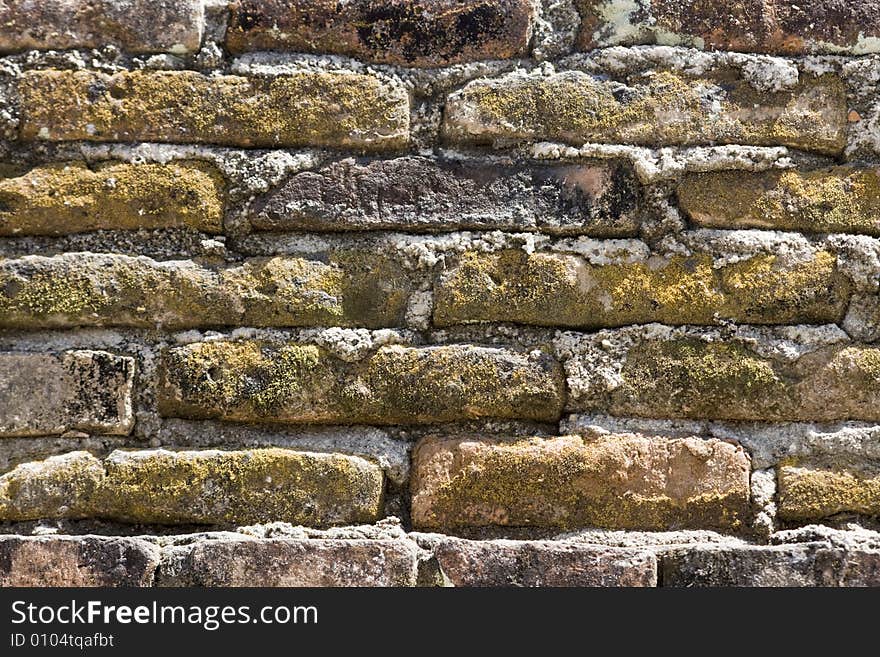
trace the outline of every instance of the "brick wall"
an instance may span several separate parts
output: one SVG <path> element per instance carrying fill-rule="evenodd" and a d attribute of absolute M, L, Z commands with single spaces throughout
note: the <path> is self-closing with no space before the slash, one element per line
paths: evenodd
<path fill-rule="evenodd" d="M 74 0 L 6 1 L 0 13 L 0 585 L 609 585 L 880 585 L 880 2 L 844 2 L 613 0 Z"/>

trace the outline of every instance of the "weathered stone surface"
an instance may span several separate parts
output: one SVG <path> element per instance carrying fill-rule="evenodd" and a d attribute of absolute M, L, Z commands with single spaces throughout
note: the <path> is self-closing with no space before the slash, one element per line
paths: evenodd
<path fill-rule="evenodd" d="M 783 546 L 697 546 L 673 550 L 661 556 L 659 565 L 663 585 L 677 587 L 702 586 L 755 587 L 833 586 L 880 586 L 880 550 L 846 550 L 818 542 Z"/>
<path fill-rule="evenodd" d="M 284 345 L 246 341 L 242 342 L 204 342 L 171 349 L 164 354 L 159 402 L 160 413 L 168 417 L 217 418 L 224 420 L 305 423 L 421 424 L 483 418 L 500 418 L 557 421 L 561 413 L 564 393 L 561 366 L 544 352 L 520 353 L 503 349 L 458 345 L 423 348 L 384 347 L 359 362 L 348 363 L 315 345 L 289 343 Z"/>
<path fill-rule="evenodd" d="M 282 50 L 347 55 L 374 62 L 407 66 L 436 67 L 484 59 L 500 59 L 525 55 L 531 34 L 534 5 L 528 0 L 366 0 L 342 3 L 332 0 L 237 0 L 233 5 L 225 42 L 231 52 Z"/>
<path fill-rule="evenodd" d="M 270 539 L 258 540 L 242 538 L 204 541 L 172 548 L 165 553 L 159 575 L 159 586 L 258 587 L 390 587 L 413 586 L 417 585 L 418 547 L 406 540 L 334 539 Z"/>
<path fill-rule="evenodd" d="M 838 513 L 847 512 L 875 516 L 880 516 L 880 466 L 869 462 L 857 463 L 816 463 L 795 461 L 784 463 L 777 468 L 778 492 L 778 515 L 781 519 L 800 521 L 824 518 Z"/>
<path fill-rule="evenodd" d="M 581 256 L 536 251 L 530 255 L 520 249 L 488 254 L 468 251 L 453 267 L 439 276 L 435 286 L 434 323 L 439 326 L 478 322 L 511 322 L 536 325 L 590 328 L 661 322 L 669 324 L 710 324 L 728 320 L 760 324 L 821 323 L 840 321 L 845 313 L 850 294 L 850 282 L 837 270 L 836 257 L 827 251 L 817 251 L 808 259 L 789 266 L 774 255 L 762 254 L 719 266 L 709 253 L 667 257 L 634 253 L 631 258 L 620 257 L 620 262 L 594 265 Z"/>
<path fill-rule="evenodd" d="M 782 145 L 833 155 L 841 153 L 846 143 L 846 95 L 842 82 L 834 76 L 811 77 L 804 74 L 793 89 L 775 92 L 760 92 L 744 80 L 689 79 L 671 71 L 657 70 L 644 75 L 643 81 L 628 86 L 576 71 L 524 74 L 517 72 L 493 79 L 473 81 L 447 99 L 444 125 L 446 137 L 455 142 L 490 143 L 502 140 L 555 140 L 579 145 L 585 142 L 636 144 L 652 146 L 717 144 Z"/>
<path fill-rule="evenodd" d="M 680 206 L 694 222 L 701 226 L 717 228 L 762 228 L 811 232 L 836 232 L 880 235 L 880 170 L 873 168 L 851 167 L 834 167 L 829 169 L 804 171 L 790 170 L 753 173 L 738 171 L 693 174 L 685 177 L 677 192 Z"/>
<path fill-rule="evenodd" d="M 59 235 L 97 230 L 170 228 L 184 226 L 210 233 L 222 233 L 225 184 L 215 168 L 198 162 L 173 162 L 166 164 L 144 164 L 138 165 L 110 162 L 89 166 L 82 162 L 67 162 L 37 167 L 17 176 L 0 179 L 0 236 L 25 235 Z"/>
<path fill-rule="evenodd" d="M 624 0 L 576 0 L 584 19 L 578 45 L 584 49 L 617 44 L 655 43 L 668 45 L 680 44 L 699 48 L 790 55 L 810 53 L 842 53 L 861 54 L 878 51 L 877 39 L 880 35 L 880 3 L 875 0 L 833 0 L 822 2 L 800 2 L 796 0 L 739 0 L 723 2 L 719 0 L 651 0 L 637 4 Z"/>
<path fill-rule="evenodd" d="M 123 2 L 116 0 L 5 0 L 0 6 L 0 52 L 12 52 L 33 49 L 45 50 L 52 49 L 95 48 L 111 45 L 132 53 L 170 52 L 178 55 L 199 50 L 204 26 L 203 0 L 130 0 Z"/>
<path fill-rule="evenodd" d="M 545 526 L 569 528 L 591 526 L 620 529 L 739 528 L 747 513 L 749 501 L 749 458 L 741 448 L 721 441 L 695 438 L 671 439 L 623 434 L 591 439 L 574 436 L 509 440 L 429 437 L 418 444 L 413 453 L 412 510 L 413 525 L 420 528 L 456 528 L 472 526 Z"/>
<path fill-rule="evenodd" d="M 299 172 L 254 204 L 250 221 L 256 229 L 337 231 L 387 229 L 430 231 L 461 229 L 513 229 L 602 236 L 627 236 L 637 234 L 642 200 L 640 185 L 631 167 L 623 162 L 580 164 L 568 166 L 486 165 L 484 161 L 437 159 L 410 156 L 387 160 L 340 160 L 314 171 Z"/>
<path fill-rule="evenodd" d="M 250 259 L 239 265 L 204 266 L 192 261 L 156 261 L 149 258 L 110 254 L 68 253 L 51 257 L 35 256 L 0 261 L 0 326 L 7 328 L 27 328 L 84 326 L 114 326 L 184 328 L 198 326 L 360 326 L 375 328 L 398 325 L 403 321 L 412 283 L 400 264 L 378 253 L 351 250 L 331 252 L 313 260 L 285 256 Z"/>
<path fill-rule="evenodd" d="M 655 555 L 650 551 L 551 541 L 475 541 L 456 539 L 444 539 L 433 547 L 433 552 L 446 579 L 455 586 L 464 587 L 651 587 L 657 585 L 657 568 Z"/>
<path fill-rule="evenodd" d="M 45 70 L 25 72 L 19 85 L 21 100 L 21 136 L 27 140 L 144 141 L 217 144 L 249 147 L 320 146 L 369 150 L 396 149 L 407 144 L 409 127 L 409 93 L 400 85 L 369 75 L 350 72 L 305 69 L 289 74 L 269 77 L 209 76 L 190 71 L 122 72 L 111 75 L 86 71 Z"/>
<path fill-rule="evenodd" d="M 594 398 L 576 396 L 570 405 L 578 410 L 605 410 L 620 416 L 758 421 L 793 421 L 880 420 L 880 348 L 861 344 L 817 346 L 792 359 L 775 359 L 759 353 L 748 339 L 706 341 L 695 336 L 681 335 L 663 339 L 648 339 L 632 346 L 620 358 L 616 381 L 602 387 L 597 378 Z M 582 385 L 570 380 L 569 385 Z"/>
<path fill-rule="evenodd" d="M 152 586 L 156 569 L 159 563 L 159 548 L 144 540 L 132 538 L 90 536 L 26 536 L 0 535 L 0 587 L 127 587 Z"/>
<path fill-rule="evenodd" d="M 381 515 L 385 479 L 379 466 L 356 456 L 302 452 L 274 448 L 239 451 L 172 451 L 160 450 L 130 451 L 116 450 L 102 461 L 82 451 L 21 465 L 0 477 L 0 519 L 21 521 L 51 518 L 96 518 L 148 524 L 239 524 L 280 521 L 317 526 L 376 521 Z"/>
<path fill-rule="evenodd" d="M 131 399 L 134 373 L 134 360 L 101 351 L 79 350 L 57 354 L 13 352 L 0 352 L 0 436 L 24 436 L 59 435 L 69 430 L 77 430 L 116 435 L 128 434 L 134 423 Z"/>

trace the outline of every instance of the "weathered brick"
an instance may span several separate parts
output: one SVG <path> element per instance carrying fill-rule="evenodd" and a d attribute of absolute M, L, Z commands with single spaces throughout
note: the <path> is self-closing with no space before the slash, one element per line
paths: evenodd
<path fill-rule="evenodd" d="M 776 92 L 761 92 L 744 80 L 689 79 L 671 71 L 657 70 L 645 75 L 642 81 L 628 86 L 576 71 L 524 74 L 516 72 L 494 79 L 473 81 L 449 97 L 446 104 L 444 126 L 447 139 L 460 142 L 489 143 L 501 140 L 551 140 L 577 144 L 585 142 L 637 144 L 652 146 L 714 144 L 783 145 L 830 155 L 841 154 L 846 142 L 847 99 L 842 82 L 834 76 L 811 77 L 804 74 L 794 88 Z"/>
<path fill-rule="evenodd" d="M 525 55 L 531 34 L 534 5 L 528 0 L 365 0 L 342 3 L 332 0 L 237 0 L 233 5 L 226 37 L 227 48 L 234 53 L 265 50 L 281 50 L 348 55 L 373 62 L 421 67 L 443 66 L 484 59 L 500 59 Z"/>
<path fill-rule="evenodd" d="M 284 345 L 247 341 L 242 342 L 204 342 L 171 349 L 164 354 L 159 404 L 164 416 L 249 421 L 311 423 L 421 424 L 481 418 L 500 418 L 557 421 L 561 414 L 564 391 L 560 365 L 544 352 L 520 353 L 503 349 L 462 345 L 422 348 L 384 347 L 355 363 L 346 362 L 315 345 L 289 343 Z"/>
<path fill-rule="evenodd" d="M 129 587 L 152 586 L 156 569 L 159 563 L 159 550 L 157 546 L 137 538 L 90 536 L 7 536 L 0 536 L 0 587 Z"/>
<path fill-rule="evenodd" d="M 51 518 L 96 518 L 147 524 L 239 524 L 279 521 L 317 526 L 376 521 L 381 515 L 384 482 L 380 467 L 357 456 L 301 452 L 271 448 L 240 451 L 167 451 L 163 450 L 115 451 L 102 461 L 83 451 L 20 465 L 0 478 L 0 519 L 21 521 Z"/>
<path fill-rule="evenodd" d="M 0 352 L 0 436 L 24 436 L 57 435 L 72 430 L 118 435 L 127 435 L 133 426 L 132 393 L 134 370 L 134 360 L 100 351 L 79 350 L 55 354 L 44 353 Z"/>
<path fill-rule="evenodd" d="M 659 562 L 663 586 L 682 587 L 704 586 L 751 587 L 857 586 L 880 586 L 880 550 L 854 550 L 834 548 L 824 542 L 778 546 L 696 546 L 674 550 L 662 555 Z"/>
<path fill-rule="evenodd" d="M 510 440 L 430 437 L 417 444 L 413 456 L 412 495 L 412 523 L 419 528 L 456 528 L 476 526 L 539 526 L 568 528 L 590 526 L 625 529 L 714 528 L 735 529 L 741 526 L 749 505 L 749 459 L 742 449 L 725 442 L 697 438 L 669 439 L 622 434 L 592 439 L 570 436 Z"/>
<path fill-rule="evenodd" d="M 409 96 L 403 86 L 369 75 L 349 72 L 305 69 L 288 74 L 268 77 L 210 76 L 190 71 L 122 72 L 111 75 L 86 71 L 44 70 L 25 72 L 19 85 L 21 100 L 21 132 L 23 139 L 203 143 L 251 147 L 294 146 L 319 146 L 373 150 L 396 149 L 407 144 L 409 127 Z"/>
<path fill-rule="evenodd" d="M 738 0 L 723 2 L 719 0 L 650 0 L 637 5 L 623 1 L 578 0 L 578 6 L 584 19 L 578 45 L 584 49 L 616 44 L 654 43 L 687 45 L 699 48 L 790 55 L 810 53 L 843 53 L 860 54 L 877 51 L 876 39 L 880 36 L 880 3 L 876 0 L 845 0 L 830 2 L 802 2 L 795 0 Z"/>
<path fill-rule="evenodd" d="M 409 156 L 388 160 L 339 160 L 314 171 L 299 172 L 253 205 L 250 223 L 260 230 L 302 230 L 335 231 L 389 229 L 429 231 L 460 229 L 540 229 L 547 232 L 604 236 L 628 236 L 638 233 L 642 196 L 639 183 L 630 165 L 618 162 L 551 166 L 496 164 L 488 168 L 483 161 L 439 159 Z"/>
<path fill-rule="evenodd" d="M 36 167 L 22 174 L 0 179 L 0 236 L 23 235 L 58 235 L 98 230 L 171 228 L 183 226 L 210 233 L 222 233 L 225 185 L 215 168 L 196 162 L 179 162 L 135 165 L 111 162 L 89 166 L 82 162 L 66 162 Z"/>
<path fill-rule="evenodd" d="M 340 539 L 278 539 L 258 540 L 242 538 L 204 541 L 167 550 L 158 576 L 160 586 L 259 587 L 390 587 L 413 586 L 417 584 L 418 548 L 411 542 L 400 540 Z"/>
<path fill-rule="evenodd" d="M 775 255 L 761 254 L 719 266 L 709 253 L 665 257 L 659 255 L 621 254 L 619 262 L 592 265 L 582 256 L 540 252 L 528 254 L 520 249 L 492 253 L 466 252 L 454 266 L 439 276 L 435 286 L 434 323 L 439 326 L 478 322 L 511 322 L 536 325 L 593 328 L 659 322 L 670 324 L 711 324 L 726 320 L 762 324 L 839 322 L 846 310 L 852 285 L 837 269 L 836 256 L 826 251 L 817 251 L 808 259 L 788 265 Z"/>
<path fill-rule="evenodd" d="M 619 373 L 607 392 L 600 392 L 597 381 L 597 397 L 575 399 L 571 405 L 578 410 L 606 410 L 620 416 L 758 421 L 793 421 L 880 420 L 880 351 L 877 347 L 859 344 L 818 346 L 791 360 L 762 355 L 746 340 L 704 340 L 694 336 L 674 336 L 667 339 L 649 339 L 628 348 L 626 354 L 620 357 Z"/>
<path fill-rule="evenodd" d="M 394 326 L 403 321 L 411 283 L 401 265 L 378 253 L 351 250 L 328 253 L 325 258 L 311 260 L 285 256 L 251 259 L 239 265 L 215 266 L 188 261 L 156 261 L 149 258 L 109 254 L 69 253 L 51 257 L 35 256 L 0 261 L 0 327 L 23 328 L 82 326 L 116 326 L 176 328 L 206 326 L 282 326 L 339 325 L 375 327 Z"/>
<path fill-rule="evenodd" d="M 444 539 L 433 547 L 433 552 L 446 579 L 456 587 L 651 587 L 657 585 L 657 567 L 655 555 L 651 551 L 552 541 L 474 541 L 458 539 Z"/>
<path fill-rule="evenodd" d="M 858 513 L 871 516 L 880 516 L 880 465 L 869 463 L 802 463 L 794 461 L 781 464 L 777 469 L 778 491 L 778 516 L 783 519 L 799 521 L 816 520 L 843 512 Z"/>
<path fill-rule="evenodd" d="M 6 0 L 0 6 L 0 52 L 13 52 L 31 49 L 47 50 L 52 49 L 95 48 L 111 45 L 132 53 L 168 52 L 179 54 L 197 51 L 200 47 L 204 26 L 203 0 L 130 0 L 124 3 L 116 0 Z"/>
<path fill-rule="evenodd" d="M 844 232 L 880 235 L 880 171 L 875 168 L 849 167 L 833 167 L 828 169 L 803 171 L 789 170 L 752 173 L 739 171 L 693 174 L 685 177 L 677 191 L 680 206 L 694 222 L 701 226 L 720 228 L 762 228 L 811 232 Z"/>

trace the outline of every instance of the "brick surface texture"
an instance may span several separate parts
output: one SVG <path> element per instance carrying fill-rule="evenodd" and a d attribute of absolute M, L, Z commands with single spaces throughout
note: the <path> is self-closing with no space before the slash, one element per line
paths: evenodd
<path fill-rule="evenodd" d="M 0 586 L 435 587 L 880 586 L 880 23 L 879 0 L 796 2 L 789 0 L 159 0 L 8 0 L 0 3 Z"/>

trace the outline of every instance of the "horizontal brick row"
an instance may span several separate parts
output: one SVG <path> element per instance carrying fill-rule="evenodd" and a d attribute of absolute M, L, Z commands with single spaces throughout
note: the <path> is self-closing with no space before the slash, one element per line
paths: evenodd
<path fill-rule="evenodd" d="M 259 230 L 343 231 L 389 229 L 432 231 L 455 229 L 483 229 L 540 230 L 555 233 L 588 234 L 598 236 L 629 236 L 637 233 L 644 200 L 632 167 L 621 162 L 580 164 L 565 166 L 518 165 L 475 159 L 458 160 L 407 156 L 401 158 L 335 161 L 316 170 L 297 173 L 251 205 L 250 224 Z"/>
<path fill-rule="evenodd" d="M 402 323 L 412 283 L 399 263 L 374 251 L 349 250 L 326 253 L 324 260 L 293 257 L 258 258 L 223 267 L 203 266 L 192 260 L 162 261 L 114 254 L 68 253 L 52 257 L 30 256 L 0 260 L 0 328 L 29 328 L 86 326 L 116 326 L 180 328 L 198 326 L 307 326 L 311 325 L 385 327 Z"/>
<path fill-rule="evenodd" d="M 632 45 L 649 43 L 678 44 L 701 48 L 777 54 L 830 53 L 862 54 L 878 50 L 876 40 L 880 35 L 879 4 L 874 0 L 847 0 L 843 2 L 795 2 L 791 0 L 739 0 L 732 2 L 717 0 L 646 0 L 637 4 L 622 0 L 600 3 L 595 0 L 575 0 L 583 20 L 578 45 L 584 49 L 619 44 Z"/>
<path fill-rule="evenodd" d="M 161 548 L 143 539 L 94 536 L 0 536 L 0 586 L 289 586 L 409 586 L 442 584 L 456 586 L 544 586 L 713 587 L 880 586 L 880 550 L 855 545 L 841 546 L 825 541 L 762 546 L 739 543 L 668 546 L 646 544 L 638 548 L 611 547 L 571 541 L 480 541 L 412 535 L 425 549 L 406 539 L 297 539 L 293 538 L 259 539 L 222 535 Z"/>
<path fill-rule="evenodd" d="M 559 141 L 578 145 L 588 142 L 647 145 L 651 146 L 716 144 L 782 145 L 829 155 L 841 154 L 846 143 L 847 103 L 845 89 L 839 79 L 829 75 L 815 77 L 804 74 L 793 88 L 775 92 L 760 92 L 744 79 L 732 80 L 692 79 L 670 71 L 654 70 L 630 86 L 577 71 L 524 73 L 516 72 L 498 78 L 474 80 L 448 97 L 444 117 L 444 135 L 453 142 L 483 144 L 504 141 Z"/>
<path fill-rule="evenodd" d="M 404 86 L 369 75 L 340 70 L 328 71 L 307 69 L 271 77 L 250 77 L 235 75 L 210 76 L 191 71 L 122 72 L 111 75 L 87 71 L 43 70 L 25 72 L 19 84 L 22 139 L 35 140 L 146 141 L 228 145 L 248 147 L 299 146 L 324 146 L 369 151 L 402 148 L 409 139 L 409 95 Z"/>
<path fill-rule="evenodd" d="M 64 162 L 40 166 L 0 179 L 0 236 L 37 235 L 59 235 L 97 230 L 144 229 L 187 227 L 210 233 L 222 233 L 225 196 L 225 183 L 217 170 L 203 163 L 181 161 L 165 164 L 131 164 L 107 162 L 89 166 L 82 162 Z"/>
<path fill-rule="evenodd" d="M 92 518 L 159 525 L 194 524 L 239 524 L 279 521 L 317 526 L 377 521 L 381 514 L 385 478 L 379 466 L 359 457 L 336 454 L 321 454 L 272 448 L 240 451 L 115 451 L 102 461 L 87 452 L 73 452 L 41 461 L 22 464 L 0 477 L 0 520 L 21 521 L 54 518 Z"/>
<path fill-rule="evenodd" d="M 601 335 L 583 352 L 566 361 L 569 389 L 575 393 L 568 398 L 570 410 L 605 412 L 624 417 L 682 418 L 755 421 L 793 421 L 880 420 L 880 348 L 874 345 L 839 343 L 808 346 L 793 357 L 784 357 L 781 350 L 776 357 L 761 350 L 760 341 L 747 336 L 726 338 L 716 334 L 697 335 L 694 331 L 673 331 L 661 336 L 651 336 L 649 332 L 614 355 L 616 366 L 615 379 L 609 380 L 606 369 L 589 365 L 597 359 L 607 362 L 606 348 L 600 344 L 609 337 Z M 619 335 L 632 338 L 638 331 Z"/>
<path fill-rule="evenodd" d="M 114 355 L 103 351 L 75 350 L 58 354 L 15 352 L 0 352 L 0 438 L 8 436 L 33 436 L 59 434 L 72 430 L 118 435 L 128 434 L 133 426 L 132 392 L 135 366 L 133 358 Z"/>
<path fill-rule="evenodd" d="M 731 262 L 718 262 L 710 253 L 697 251 L 681 256 L 646 256 L 647 246 L 638 243 L 644 250 L 619 248 L 615 261 L 592 265 L 586 258 L 574 255 L 511 250 L 490 254 L 467 252 L 440 277 L 435 287 L 434 324 L 440 326 L 477 322 L 510 322 L 539 325 L 590 328 L 661 322 L 669 324 L 710 324 L 726 320 L 748 323 L 823 323 L 840 321 L 846 309 L 850 291 L 850 281 L 838 271 L 834 254 L 819 249 L 796 263 L 787 263 L 775 255 L 761 254 Z"/>
<path fill-rule="evenodd" d="M 592 440 L 571 436 L 508 440 L 500 439 L 437 438 L 421 441 L 413 453 L 412 514 L 414 526 L 423 529 L 450 529 L 487 526 L 598 527 L 625 529 L 716 528 L 737 529 L 748 516 L 750 461 L 742 449 L 721 441 L 617 435 Z"/>
<path fill-rule="evenodd" d="M 866 516 L 880 516 L 880 462 L 857 461 L 843 455 L 835 462 L 816 462 L 791 460 L 779 465 L 777 477 L 779 495 L 778 514 L 780 518 L 793 521 L 819 520 L 840 513 L 860 514 Z"/>
<path fill-rule="evenodd" d="M 201 419 L 301 423 L 422 424 L 484 418 L 558 421 L 564 401 L 564 383 L 560 363 L 540 350 L 525 353 L 495 348 L 460 345 L 420 348 L 385 346 L 358 362 L 348 362 L 317 346 L 293 343 L 281 344 L 244 341 L 240 342 L 204 342 L 171 349 L 163 357 L 159 410 L 165 416 Z"/>

